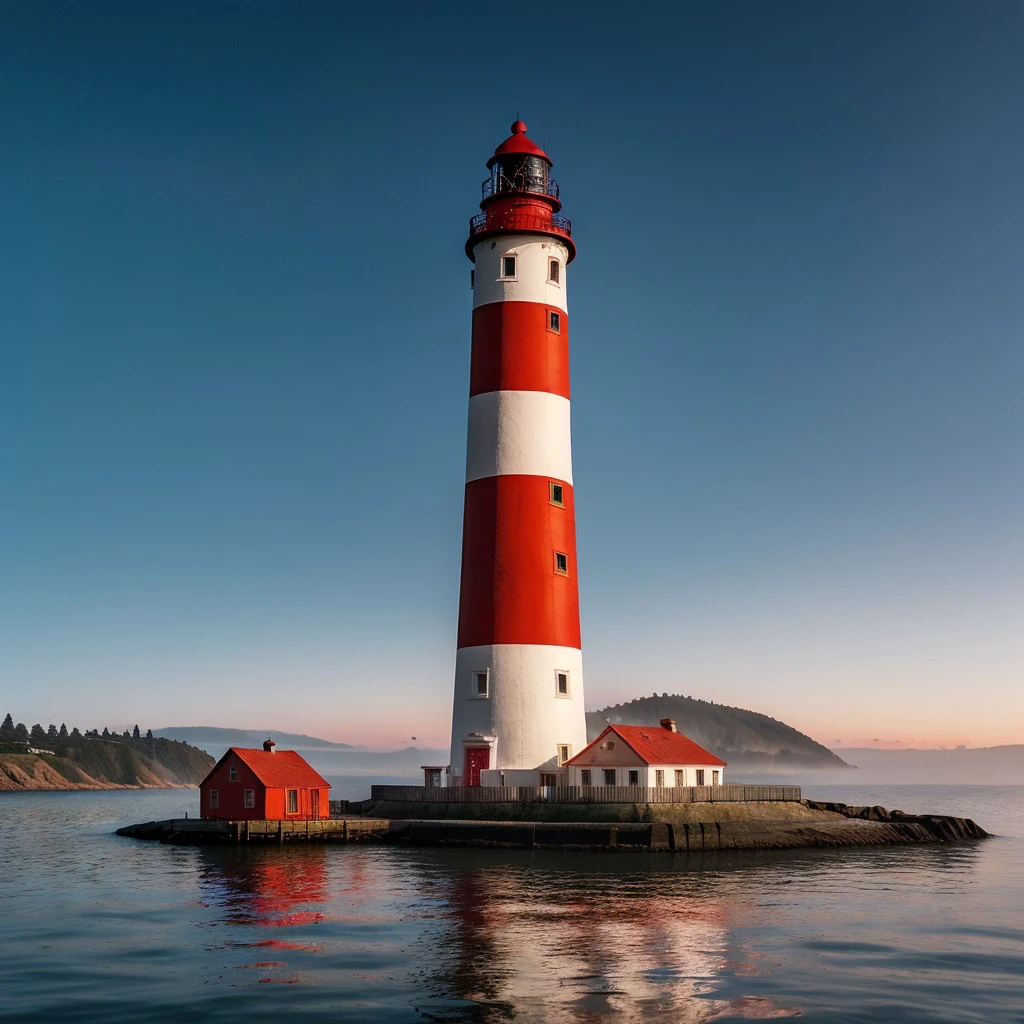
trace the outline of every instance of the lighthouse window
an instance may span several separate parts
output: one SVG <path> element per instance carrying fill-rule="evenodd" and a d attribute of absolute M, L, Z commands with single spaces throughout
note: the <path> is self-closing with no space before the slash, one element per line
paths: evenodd
<path fill-rule="evenodd" d="M 474 673 L 472 695 L 475 697 L 488 697 L 488 677 L 489 673 L 485 671 Z"/>
<path fill-rule="evenodd" d="M 556 671 L 556 693 L 560 696 L 569 696 L 569 674 L 564 671 Z"/>
<path fill-rule="evenodd" d="M 568 575 L 568 561 L 567 554 L 560 552 L 555 552 L 555 572 L 564 575 Z"/>
<path fill-rule="evenodd" d="M 564 488 L 562 484 L 556 483 L 550 480 L 549 485 L 549 502 L 560 507 L 564 507 Z"/>
<path fill-rule="evenodd" d="M 570 759 L 571 747 L 567 744 L 560 744 L 558 747 L 558 761 L 560 766 Z"/>
<path fill-rule="evenodd" d="M 549 316 L 549 328 L 551 331 L 560 333 L 560 313 L 553 311 L 549 311 L 548 318 Z"/>
<path fill-rule="evenodd" d="M 516 256 L 513 255 L 509 256 L 501 256 L 501 276 L 505 279 L 514 279 L 516 276 Z"/>
<path fill-rule="evenodd" d="M 556 259 L 551 259 L 549 262 L 549 282 L 557 285 L 560 281 L 560 262 Z"/>

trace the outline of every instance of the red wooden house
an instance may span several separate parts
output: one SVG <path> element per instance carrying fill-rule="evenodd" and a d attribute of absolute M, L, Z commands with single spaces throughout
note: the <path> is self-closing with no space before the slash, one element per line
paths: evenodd
<path fill-rule="evenodd" d="M 266 740 L 262 750 L 232 747 L 218 761 L 200 785 L 201 817 L 205 819 L 250 820 L 313 820 L 329 817 L 329 783 L 296 752 L 289 750 L 276 751 L 272 740 Z"/>

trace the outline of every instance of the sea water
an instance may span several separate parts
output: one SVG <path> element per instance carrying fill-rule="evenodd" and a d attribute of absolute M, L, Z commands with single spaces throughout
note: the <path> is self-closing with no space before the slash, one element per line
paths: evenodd
<path fill-rule="evenodd" d="M 808 1022 L 1024 1022 L 1024 787 L 804 787 L 808 796 L 973 817 L 996 838 L 950 845 L 755 852 L 690 857 L 637 853 L 568 853 L 349 846 L 172 847 L 113 836 L 122 824 L 197 813 L 196 791 L 0 793 L 0 1020 L 22 1022 L 317 1021 L 719 1022 L 795 1018 Z"/>

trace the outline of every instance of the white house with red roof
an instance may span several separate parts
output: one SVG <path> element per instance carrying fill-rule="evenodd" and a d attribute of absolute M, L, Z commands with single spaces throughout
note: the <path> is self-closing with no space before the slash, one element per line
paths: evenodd
<path fill-rule="evenodd" d="M 565 784 L 579 786 L 616 786 L 671 787 L 717 785 L 724 783 L 724 770 L 727 763 L 678 731 L 672 719 L 662 719 L 659 727 L 620 725 L 609 724 L 602 733 L 579 753 L 564 763 Z"/>

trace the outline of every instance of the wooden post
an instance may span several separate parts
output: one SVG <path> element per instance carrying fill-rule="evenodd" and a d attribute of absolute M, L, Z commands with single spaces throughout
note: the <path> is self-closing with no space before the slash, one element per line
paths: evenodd
<path fill-rule="evenodd" d="M 278 820 L 278 840 L 279 844 L 283 844 L 284 838 L 283 820 Z"/>

